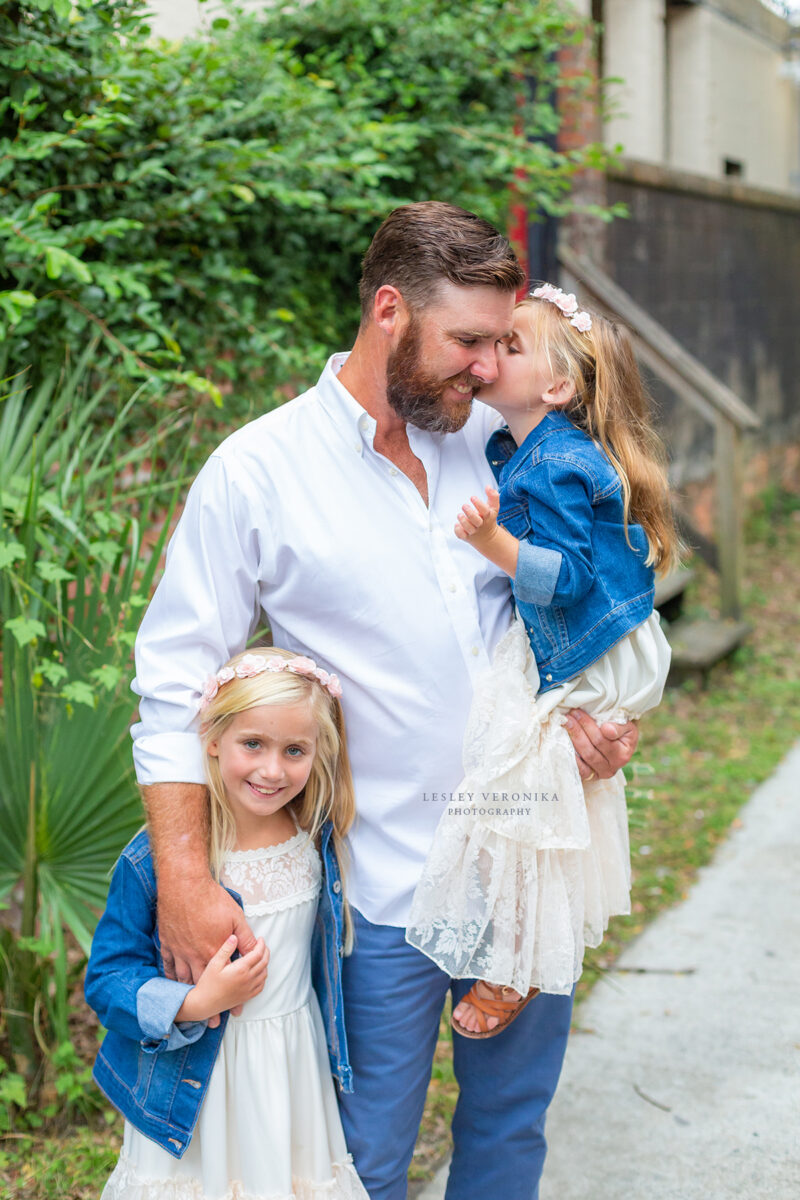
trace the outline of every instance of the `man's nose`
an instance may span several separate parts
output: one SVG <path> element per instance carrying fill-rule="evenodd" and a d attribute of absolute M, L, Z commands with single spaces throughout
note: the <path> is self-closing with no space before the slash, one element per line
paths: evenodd
<path fill-rule="evenodd" d="M 498 362 L 496 345 L 492 344 L 481 351 L 473 361 L 470 367 L 471 373 L 479 378 L 485 383 L 492 383 L 498 378 Z"/>

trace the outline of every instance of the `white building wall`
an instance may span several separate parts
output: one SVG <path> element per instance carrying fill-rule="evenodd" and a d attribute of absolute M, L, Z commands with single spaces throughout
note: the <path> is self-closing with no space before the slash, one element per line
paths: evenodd
<path fill-rule="evenodd" d="M 603 76 L 621 76 L 624 82 L 607 88 L 612 111 L 603 128 L 607 145 L 622 143 L 626 157 L 675 167 L 714 178 L 725 178 L 725 159 L 743 163 L 742 180 L 752 186 L 781 191 L 800 191 L 800 86 L 785 74 L 786 46 L 791 32 L 788 23 L 767 10 L 759 0 L 704 0 L 690 6 L 670 6 L 663 0 L 603 0 Z"/>
<path fill-rule="evenodd" d="M 604 125 L 604 135 L 608 145 L 623 144 L 627 156 L 646 161 L 662 163 L 665 155 L 665 17 L 663 0 L 605 0 L 603 16 L 604 36 L 603 74 L 607 77 L 619 77 L 623 82 L 610 86 L 607 98 L 610 110 Z"/>

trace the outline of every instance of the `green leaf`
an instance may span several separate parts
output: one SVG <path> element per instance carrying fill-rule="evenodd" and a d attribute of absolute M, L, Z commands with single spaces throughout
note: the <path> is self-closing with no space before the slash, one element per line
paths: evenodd
<path fill-rule="evenodd" d="M 74 681 L 65 685 L 62 689 L 60 694 L 64 699 L 74 703 L 84 705 L 92 709 L 96 708 L 96 699 L 95 694 L 91 686 L 83 681 Z"/>
<path fill-rule="evenodd" d="M 46 246 L 46 272 L 49 279 L 58 279 L 65 270 L 70 273 L 81 282 L 90 283 L 92 279 L 91 272 L 86 264 L 59 246 Z"/>
<path fill-rule="evenodd" d="M 38 620 L 20 616 L 5 621 L 5 627 L 15 638 L 19 646 L 23 647 L 46 635 L 46 627 Z"/>
<path fill-rule="evenodd" d="M 47 582 L 61 582 L 74 579 L 75 575 L 56 563 L 39 561 L 36 565 L 36 569 L 39 575 Z"/>
<path fill-rule="evenodd" d="M 24 546 L 17 542 L 9 542 L 7 543 L 0 543 L 0 569 L 7 567 L 18 561 L 25 559 L 26 553 Z"/>

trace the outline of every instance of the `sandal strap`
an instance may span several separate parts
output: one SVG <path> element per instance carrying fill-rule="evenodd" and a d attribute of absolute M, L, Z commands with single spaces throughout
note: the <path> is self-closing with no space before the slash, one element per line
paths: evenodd
<path fill-rule="evenodd" d="M 503 1000 L 495 997 L 483 997 L 476 990 L 478 984 L 474 984 L 462 999 L 472 1005 L 478 1012 L 478 1020 L 487 1029 L 486 1017 L 495 1017 L 499 1020 L 507 1016 L 516 1008 L 524 1002 L 525 998 Z"/>

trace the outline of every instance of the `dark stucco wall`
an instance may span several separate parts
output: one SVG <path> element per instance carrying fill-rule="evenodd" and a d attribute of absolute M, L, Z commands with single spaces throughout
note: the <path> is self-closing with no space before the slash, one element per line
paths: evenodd
<path fill-rule="evenodd" d="M 608 179 L 608 202 L 626 202 L 631 218 L 615 220 L 606 232 L 605 261 L 610 275 L 681 343 L 757 412 L 764 425 L 751 444 L 752 452 L 800 441 L 800 200 L 630 163 L 626 169 Z M 661 408 L 661 420 L 675 468 L 676 482 L 702 478 L 709 473 L 713 439 L 709 425 L 656 383 L 652 389 Z"/>

